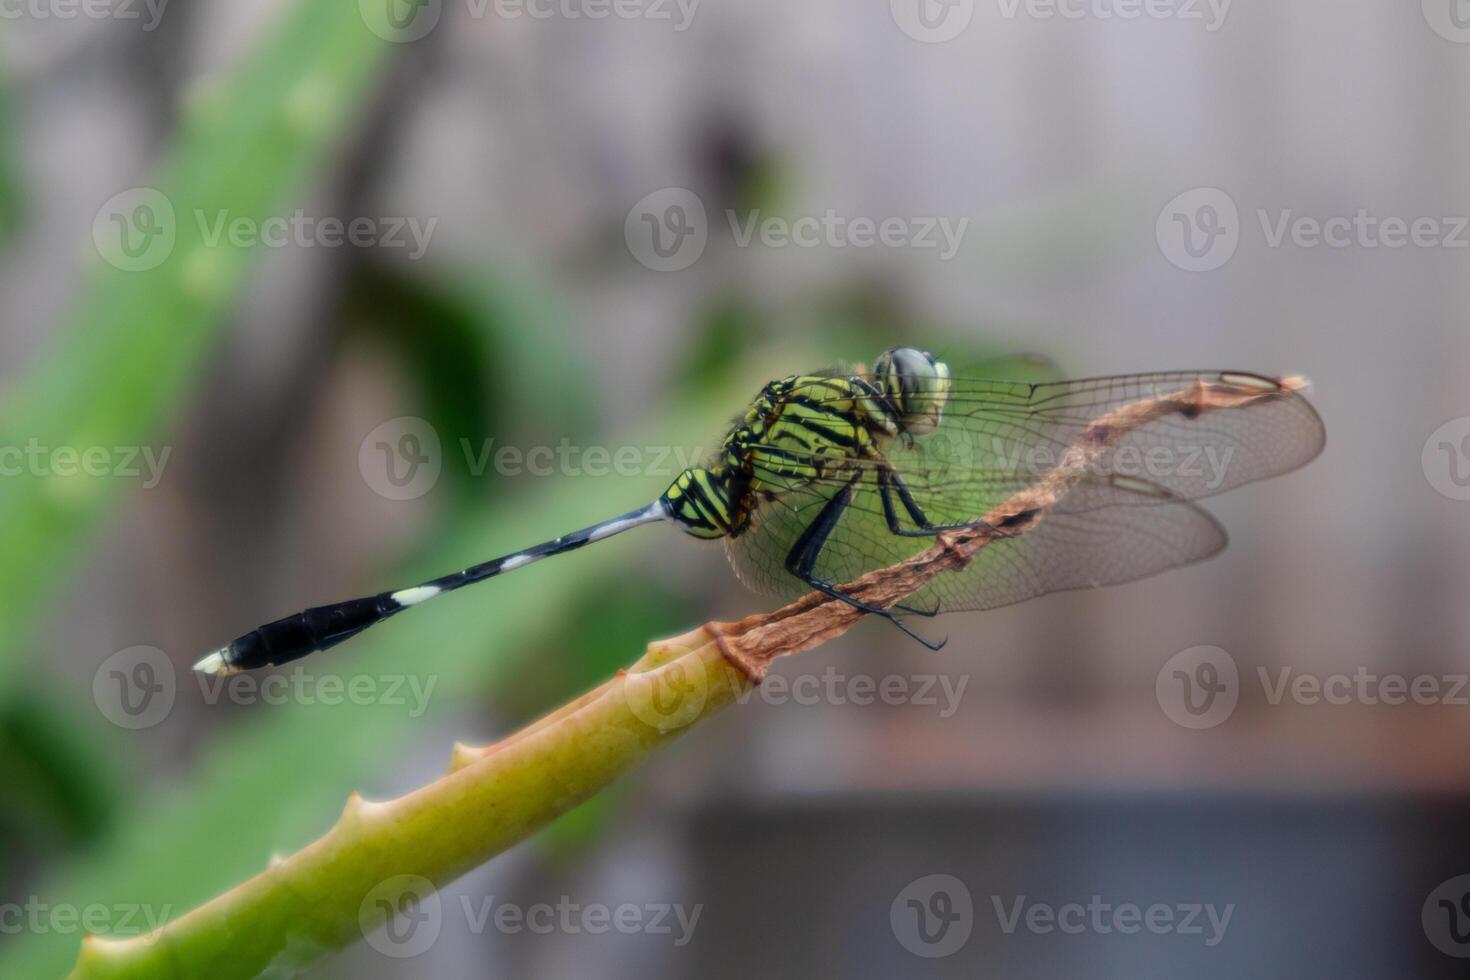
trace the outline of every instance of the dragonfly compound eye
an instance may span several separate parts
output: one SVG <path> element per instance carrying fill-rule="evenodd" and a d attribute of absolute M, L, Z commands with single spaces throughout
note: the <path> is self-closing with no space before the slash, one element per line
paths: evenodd
<path fill-rule="evenodd" d="M 875 380 L 898 414 L 904 430 L 913 435 L 922 435 L 933 431 L 940 423 L 951 384 L 948 366 L 928 353 L 912 348 L 895 348 L 883 353 L 874 365 Z"/>

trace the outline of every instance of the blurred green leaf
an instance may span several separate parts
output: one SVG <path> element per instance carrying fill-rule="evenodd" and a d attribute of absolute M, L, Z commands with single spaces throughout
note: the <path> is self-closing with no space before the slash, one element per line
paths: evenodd
<path fill-rule="evenodd" d="M 706 309 L 691 330 L 693 338 L 682 355 L 681 362 L 670 383 L 680 393 L 689 393 L 706 386 L 728 383 L 742 356 L 749 352 L 752 345 L 764 339 L 762 332 L 763 318 L 760 310 L 742 298 L 732 295 L 716 300 Z"/>
<path fill-rule="evenodd" d="M 7 241 L 18 231 L 24 220 L 24 197 L 15 111 L 13 88 L 7 76 L 0 71 L 0 241 Z"/>
<path fill-rule="evenodd" d="M 261 221 L 275 213 L 312 170 L 355 114 L 389 45 L 367 29 L 355 4 L 303 2 L 295 3 L 259 49 L 234 74 L 205 80 L 189 102 L 182 131 L 153 183 L 172 209 L 176 240 L 162 263 L 149 271 L 128 272 L 93 258 L 87 287 L 51 349 L 0 403 L 0 445 L 56 448 L 139 447 L 153 443 L 189 389 L 251 270 L 257 248 L 239 248 L 223 239 L 211 245 L 201 223 L 222 214 Z M 0 481 L 0 523 L 7 531 L 0 563 L 0 695 L 13 684 L 15 665 L 48 601 L 77 560 L 80 548 L 126 482 L 117 476 L 24 475 Z M 169 218 L 155 207 L 148 228 L 168 227 Z M 142 213 L 132 209 L 118 216 L 142 221 Z"/>
<path fill-rule="evenodd" d="M 554 821 L 534 838 L 535 847 L 550 863 L 569 871 L 574 871 L 577 861 L 604 839 L 630 789 L 628 783 L 618 782 L 610 785 L 598 794 Z"/>
<path fill-rule="evenodd" d="M 190 908 L 263 868 L 271 852 L 297 848 L 327 829 L 350 791 L 360 788 L 369 798 L 400 785 L 384 767 L 426 727 L 461 717 L 492 684 L 510 682 L 516 665 L 483 656 L 491 637 L 497 650 L 540 649 L 567 657 L 541 641 L 559 629 L 578 628 L 572 598 L 617 576 L 636 552 L 655 557 L 664 549 L 698 546 L 670 528 L 648 528 L 644 533 L 619 536 L 559 560 L 534 565 L 480 589 L 441 598 L 434 609 L 398 619 L 355 640 L 350 647 L 299 668 L 313 676 L 368 677 L 385 685 L 407 678 L 396 690 L 404 703 L 251 705 L 252 718 L 203 749 L 187 783 L 165 793 L 135 793 L 136 809 L 123 817 L 107 851 L 68 867 L 40 892 L 51 902 L 124 902 L 177 909 Z M 669 475 L 552 478 L 529 499 L 483 505 L 461 523 L 446 544 L 405 573 L 405 580 L 425 578 L 583 526 L 653 498 L 666 487 Z M 648 429 L 629 440 L 628 445 L 692 446 L 701 443 L 758 385 L 763 371 L 745 373 L 730 389 L 709 389 L 662 406 Z M 0 952 L 0 976 L 48 976 L 64 972 L 75 958 L 79 936 L 52 933 L 21 936 Z M 204 688 L 216 680 L 180 677 L 178 698 L 204 699 Z M 522 407 L 530 413 L 561 395 L 550 390 Z M 430 694 L 424 714 L 414 714 L 414 686 Z"/>
<path fill-rule="evenodd" d="M 0 771 L 5 774 L 5 793 L 0 796 L 0 823 L 16 829 L 3 835 L 8 850 L 23 848 L 30 857 L 45 849 L 95 840 L 115 815 L 119 799 L 113 773 L 97 770 L 94 751 L 75 734 L 69 713 L 35 693 L 9 703 L 0 713 Z"/>
<path fill-rule="evenodd" d="M 449 446 L 458 446 L 463 439 L 478 449 L 484 440 L 514 434 L 533 438 L 553 433 L 586 431 L 593 427 L 593 372 L 571 342 L 566 315 L 552 293 L 530 276 L 481 271 L 472 276 L 411 278 L 395 270 L 374 265 L 358 270 L 350 283 L 344 316 L 349 332 L 360 329 L 387 340 L 409 367 L 418 386 L 424 416 Z M 468 466 L 446 466 L 445 473 L 465 501 L 493 491 L 497 484 L 471 472 Z M 543 397 L 550 390 L 559 396 L 534 418 L 538 432 L 529 432 L 522 406 Z M 446 459 L 458 462 L 464 454 L 450 452 Z"/>
<path fill-rule="evenodd" d="M 626 651 L 687 626 L 699 613 L 652 576 L 636 573 L 612 575 L 584 593 L 568 596 L 560 623 L 543 640 L 547 648 L 568 651 L 568 655 L 551 662 L 527 660 L 510 666 L 492 696 L 495 707 L 517 724 L 528 722 L 577 693 L 590 688 L 625 666 Z"/>

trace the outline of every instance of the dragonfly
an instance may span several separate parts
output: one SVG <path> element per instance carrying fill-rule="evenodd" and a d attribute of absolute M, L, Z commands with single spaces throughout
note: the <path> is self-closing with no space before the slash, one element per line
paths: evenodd
<path fill-rule="evenodd" d="M 1212 557 L 1226 547 L 1226 531 L 1195 500 L 1300 468 L 1321 453 L 1325 427 L 1297 382 L 1241 371 L 1167 372 L 1041 383 L 975 379 L 952 375 L 947 363 L 918 348 L 898 347 L 883 352 L 870 367 L 844 367 L 770 381 L 738 417 L 711 458 L 680 473 L 658 500 L 617 517 L 414 586 L 305 610 L 256 628 L 202 659 L 195 670 L 222 675 L 281 665 L 338 645 L 382 621 L 449 593 L 648 524 L 671 523 L 696 539 L 724 542 L 737 579 L 757 593 L 790 600 L 814 591 L 886 620 L 931 649 L 940 648 L 911 627 L 912 618 L 991 609 L 1057 591 L 1121 584 Z M 891 609 L 865 603 L 843 587 L 867 573 L 909 559 L 948 531 L 991 530 L 994 538 L 965 568 L 941 574 Z M 985 515 L 1064 465 L 1108 420 L 1147 403 L 1172 405 L 1110 435 L 1105 452 L 1092 445 L 1084 466 L 1040 520 L 1028 519 L 1024 531 L 986 523 Z M 1190 398 L 1161 401 L 1191 390 L 1224 395 L 1229 407 L 1205 412 Z"/>

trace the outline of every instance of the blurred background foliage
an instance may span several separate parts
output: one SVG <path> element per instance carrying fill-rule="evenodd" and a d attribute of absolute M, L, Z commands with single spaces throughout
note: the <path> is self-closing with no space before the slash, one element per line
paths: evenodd
<path fill-rule="evenodd" d="M 414 729 L 459 716 L 465 704 L 488 703 L 508 727 L 530 719 L 605 678 L 648 642 L 699 621 L 699 606 L 659 576 L 629 575 L 630 540 L 618 540 L 547 576 L 534 572 L 356 645 L 353 670 L 390 674 L 400 669 L 439 686 L 428 718 L 351 705 L 327 711 L 297 705 L 253 713 L 201 745 L 188 777 L 151 793 L 122 792 L 146 768 L 125 740 L 109 737 L 85 705 L 47 698 L 45 681 L 25 665 L 40 623 L 111 507 L 118 482 L 99 479 L 58 490 L 55 479 L 36 477 L 0 483 L 0 519 L 15 530 L 0 558 L 0 663 L 8 708 L 0 717 L 1 820 L 9 830 L 6 891 L 21 889 L 45 866 L 45 894 L 82 905 L 110 894 L 180 911 L 261 869 L 260 855 L 301 846 L 321 832 L 343 802 L 342 786 L 370 786 Z M 619 437 L 597 425 L 597 365 L 577 348 L 552 292 L 529 274 L 490 269 L 426 276 L 353 255 L 330 319 L 328 359 L 362 344 L 386 349 L 411 389 L 410 403 L 449 446 L 497 432 L 530 445 L 574 434 L 586 445 Z M 48 352 L 9 387 L 0 421 L 11 444 L 35 436 L 44 445 L 153 445 L 163 441 L 191 400 L 259 255 L 189 239 L 185 220 L 173 255 L 156 270 L 127 273 L 92 260 L 87 284 Z M 288 212 L 352 123 L 373 111 L 390 47 L 365 30 L 351 5 L 294 4 L 245 62 L 198 94 L 153 180 L 181 213 L 225 211 L 260 218 Z M 761 379 L 798 365 L 864 361 L 902 336 L 934 336 L 913 324 L 903 329 L 892 303 L 862 286 L 835 291 L 789 313 L 810 323 L 800 346 L 778 338 L 780 314 L 738 294 L 717 296 L 699 313 L 667 373 L 671 383 L 649 403 L 641 445 L 704 446 Z M 558 483 L 532 500 L 509 498 L 500 483 L 450 465 L 418 555 L 386 574 L 393 580 L 434 574 L 523 546 L 532 527 L 547 535 L 606 516 L 609 502 L 651 499 L 667 478 Z M 28 936 L 0 947 L 0 974 L 22 976 L 57 974 L 75 954 L 76 935 Z M 741 158 L 737 145 L 721 151 L 713 173 L 738 199 L 779 207 L 769 163 Z M 568 847 L 601 833 L 611 802 L 598 800 L 565 819 L 542 846 Z M 23 215 L 9 144 L 0 137 L 0 216 L 10 228 Z M 495 651 L 544 649 L 542 661 L 505 664 Z M 991 352 L 968 343 L 971 362 Z"/>
<path fill-rule="evenodd" d="M 781 714 L 763 705 L 653 773 L 584 806 L 468 888 L 538 897 L 602 875 L 669 900 L 669 879 L 727 898 L 724 922 L 708 926 L 718 954 L 670 964 L 596 953 L 502 953 L 505 936 L 442 954 L 455 964 L 494 962 L 506 975 L 574 975 L 587 962 L 632 975 L 740 975 L 747 923 L 781 914 L 770 948 L 818 958 L 835 975 L 895 975 L 872 941 L 886 932 L 887 882 L 846 878 L 849 867 L 895 875 L 894 889 L 986 835 L 998 850 L 970 856 L 988 876 L 1035 864 L 1041 884 L 1273 898 L 1185 846 L 1199 815 L 1046 826 L 1028 806 L 1106 807 L 1095 791 L 1204 790 L 1217 841 L 1257 825 L 1207 798 L 1243 789 L 1254 800 L 1347 789 L 1391 801 L 1462 788 L 1463 766 L 1404 762 L 1462 743 L 1465 727 L 1436 715 L 1249 728 L 1240 741 L 1181 741 L 1151 704 L 1156 663 L 1205 638 L 1271 664 L 1291 653 L 1323 668 L 1384 659 L 1402 669 L 1459 663 L 1467 628 L 1456 589 L 1470 574 L 1451 541 L 1426 519 L 1380 533 L 1381 498 L 1423 500 L 1414 458 L 1385 477 L 1361 468 L 1387 444 L 1413 458 L 1425 433 L 1463 408 L 1463 273 L 1436 258 L 1362 269 L 1361 256 L 1243 257 L 1217 279 L 1182 278 L 1154 253 L 1153 221 L 1162 203 L 1184 188 L 1231 177 L 1265 199 L 1411 210 L 1414 161 L 1355 170 L 1332 113 L 1304 125 L 1257 68 L 1286 32 L 1259 11 L 1214 61 L 1167 32 L 1150 38 L 1150 58 L 1113 58 L 1134 36 L 1010 42 L 918 53 L 884 21 L 870 37 L 843 11 L 710 11 L 692 54 L 670 55 L 665 42 L 573 24 L 551 42 L 510 31 L 441 30 L 417 45 L 392 45 L 365 29 L 356 3 L 176 4 L 156 38 L 67 26 L 5 48 L 0 72 L 0 251 L 17 312 L 46 311 L 26 289 L 54 236 L 86 246 L 87 222 L 119 187 L 156 186 L 182 214 L 224 212 L 258 219 L 297 209 L 346 216 L 440 211 L 448 258 L 410 264 L 372 250 L 313 257 L 207 243 L 181 220 L 172 256 L 156 269 L 130 274 L 103 263 L 89 246 L 57 276 L 66 303 L 34 330 L 4 336 L 0 445 L 173 446 L 170 478 L 154 494 L 113 478 L 0 478 L 0 901 L 142 904 L 182 911 L 320 835 L 355 788 L 372 799 L 419 785 L 446 765 L 453 740 L 486 741 L 586 690 L 645 645 L 705 619 L 752 611 L 716 558 L 702 564 L 672 531 L 620 538 L 402 618 L 323 664 L 346 675 L 406 675 L 435 691 L 422 718 L 397 706 L 211 703 L 186 667 L 200 652 L 272 615 L 441 573 L 622 511 L 662 490 L 667 475 L 498 479 L 467 466 L 460 445 L 700 446 L 769 378 L 910 342 L 940 350 L 955 365 L 1028 350 L 1064 355 L 1088 373 L 1196 366 L 1310 370 L 1337 437 L 1362 435 L 1358 450 L 1234 509 L 1248 544 L 1200 579 L 1001 612 L 955 631 L 947 661 L 902 650 L 904 669 L 976 673 L 968 714 L 947 728 L 903 712 Z M 865 259 L 731 254 L 727 242 L 681 278 L 639 269 L 620 229 L 628 207 L 648 190 L 687 182 L 717 215 L 728 209 L 820 214 L 831 194 L 855 193 L 866 214 L 935 208 L 976 216 L 965 258 L 940 274 L 927 265 Z M 1273 963 L 1314 924 L 1312 900 L 1351 891 L 1377 898 L 1343 921 L 1381 922 L 1380 908 L 1404 906 L 1375 953 L 1334 960 L 1343 970 L 1403 963 L 1416 942 L 1419 880 L 1444 875 L 1439 822 L 1406 830 L 1370 807 L 1330 854 L 1376 856 L 1361 874 L 1317 878 L 1247 833 L 1238 850 L 1320 887 L 1256 947 Z M 426 500 L 399 506 L 372 497 L 353 468 L 359 442 L 380 420 L 422 417 L 440 434 L 445 474 Z M 165 724 L 130 733 L 108 723 L 93 702 L 97 667 L 113 652 L 140 642 L 164 649 L 177 670 L 177 703 Z M 0 977 L 63 974 L 80 937 L 66 930 L 0 936 Z M 80 191 L 45 190 L 50 167 L 122 144 L 107 117 L 145 105 L 142 148 L 120 149 Z M 86 111 L 62 151 L 25 146 L 35 116 L 121 77 L 119 100 Z M 1343 394 L 1400 369 L 1419 399 L 1390 417 Z M 1419 54 L 1408 33 L 1359 25 L 1358 46 L 1383 35 L 1402 64 L 1430 64 L 1447 91 L 1465 74 Z M 894 670 L 888 634 L 858 633 L 834 661 L 876 673 Z M 1150 975 L 1162 962 L 1209 975 L 1172 950 L 1080 964 L 1108 975 Z M 362 957 L 324 965 L 323 976 L 416 976 L 413 966 Z M 1159 77 L 1236 93 L 1205 127 L 1188 85 L 1158 85 Z M 1412 97 L 1355 99 L 1369 132 Z M 1251 144 L 1262 132 L 1297 140 L 1298 163 L 1280 173 L 1280 146 Z M 1331 68 L 1339 42 L 1291 34 Z M 1005 372 L 1038 381 L 1050 368 L 1007 360 Z M 1271 845 L 1300 856 L 1309 833 Z"/>

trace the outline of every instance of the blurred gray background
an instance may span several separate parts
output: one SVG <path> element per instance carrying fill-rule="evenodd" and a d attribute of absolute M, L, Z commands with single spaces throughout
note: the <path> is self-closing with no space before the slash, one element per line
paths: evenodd
<path fill-rule="evenodd" d="M 591 18 L 575 3 L 539 18 L 446 0 L 431 32 L 392 50 L 331 158 L 294 195 L 287 211 L 438 219 L 422 259 L 391 249 L 267 248 L 194 389 L 158 437 L 174 454 L 157 488 L 128 488 L 44 620 L 29 660 L 35 681 L 85 704 L 99 662 L 134 643 L 159 647 L 182 669 L 217 642 L 306 604 L 392 585 L 465 498 L 528 501 L 549 487 L 534 476 L 449 479 L 414 501 L 386 500 L 358 471 L 359 445 L 381 422 L 424 412 L 441 381 L 410 368 L 417 308 L 386 299 L 446 280 L 556 296 L 555 330 L 589 410 L 578 422 L 546 410 L 570 396 L 551 381 L 531 388 L 538 400 L 484 410 L 498 443 L 620 442 L 651 432 L 704 353 L 776 374 L 817 366 L 836 336 L 949 350 L 1041 351 L 1075 377 L 1185 367 L 1307 374 L 1330 444 L 1307 470 L 1209 503 L 1233 538 L 1219 560 L 1137 584 L 938 621 L 949 648 L 931 654 L 876 624 L 778 667 L 780 675 L 964 680 L 958 704 L 869 704 L 763 695 L 690 733 L 573 830 L 527 844 L 445 890 L 443 934 L 425 955 L 399 961 L 365 943 L 315 969 L 317 977 L 1154 976 L 1458 976 L 1469 950 L 1430 893 L 1470 867 L 1465 827 L 1470 658 L 1470 492 L 1456 480 L 1470 469 L 1470 275 L 1470 133 L 1461 120 L 1470 67 L 1470 9 L 1460 0 L 1389 4 L 1164 4 L 1125 20 L 1126 0 L 1067 3 L 704 0 L 686 15 Z M 173 0 L 154 31 L 114 19 L 8 18 L 0 26 L 14 152 L 28 217 L 0 255 L 0 363 L 7 381 L 24 376 L 85 283 L 97 210 L 123 189 L 146 185 L 190 101 L 260 44 L 289 3 Z M 531 661 L 399 728 L 368 774 L 314 772 L 326 799 L 400 792 L 435 776 L 453 739 L 487 740 L 559 702 Z M 618 561 L 665 599 L 625 635 L 758 612 L 767 602 L 741 592 L 715 549 L 651 530 L 628 540 Z M 108 733 L 139 746 L 121 807 L 189 791 L 209 744 L 260 724 L 273 705 L 204 705 L 188 683 L 166 726 Z M 740 246 L 725 209 L 776 215 L 969 219 L 953 259 L 927 249 Z M 489 897 L 516 905 L 701 906 L 692 934 L 477 929 L 464 913 Z M 1238 705 L 1223 723 L 1194 731 L 1170 720 L 1155 685 L 1171 656 L 1201 645 L 1223 648 L 1239 668 Z M 641 264 L 624 228 L 647 195 L 685 187 L 707 207 L 708 247 L 687 269 L 660 273 Z M 1004 927 L 1015 904 L 1056 907 L 1103 903 L 1234 909 L 1217 942 L 1202 910 L 1200 933 Z M 1353 693 L 1335 704 L 1269 696 L 1283 668 L 1293 675 L 1435 678 L 1433 703 L 1389 705 Z M 1351 232 L 1342 246 L 1272 238 L 1280 222 L 1364 214 L 1431 229 L 1399 248 Z M 60 843 L 10 862 L 12 894 L 44 894 L 92 852 Z M 947 926 L 964 940 L 948 956 L 914 930 L 958 903 L 973 907 Z M 537 647 L 549 658 L 576 658 L 597 639 L 568 627 Z M 615 614 L 641 587 L 585 598 L 566 617 Z M 588 519 L 636 505 L 615 482 L 589 493 Z M 507 540 L 528 544 L 569 530 L 523 518 Z M 704 423 L 709 443 L 746 393 L 737 384 Z M 549 563 L 532 586 L 556 593 L 564 570 Z M 608 668 L 639 654 L 629 645 L 596 661 Z M 301 826 L 325 830 L 332 809 L 312 810 Z"/>

